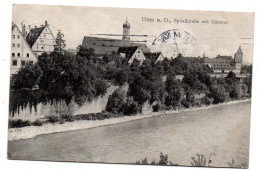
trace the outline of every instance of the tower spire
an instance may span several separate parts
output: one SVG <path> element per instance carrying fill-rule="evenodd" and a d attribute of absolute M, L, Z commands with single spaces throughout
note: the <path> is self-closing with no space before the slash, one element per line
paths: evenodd
<path fill-rule="evenodd" d="M 130 41 L 130 35 L 129 37 L 130 33 L 130 25 L 127 20 L 129 19 L 126 17 L 126 21 L 123 25 L 123 35 L 122 40 Z"/>

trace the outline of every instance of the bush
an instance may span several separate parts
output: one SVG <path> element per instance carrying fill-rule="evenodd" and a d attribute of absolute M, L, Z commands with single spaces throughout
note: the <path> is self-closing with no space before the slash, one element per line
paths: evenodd
<path fill-rule="evenodd" d="M 122 89 L 119 88 L 115 90 L 112 94 L 112 95 L 109 96 L 108 101 L 106 107 L 106 111 L 114 113 L 119 113 L 123 110 L 122 109 L 124 103 L 124 99 L 125 99 L 124 93 Z"/>
<path fill-rule="evenodd" d="M 63 114 L 61 117 L 61 119 L 63 119 L 67 122 L 71 122 L 75 120 L 75 119 L 74 115 L 68 114 Z"/>
<path fill-rule="evenodd" d="M 58 117 L 60 116 L 54 115 L 49 115 L 51 116 L 47 116 L 47 118 L 48 122 L 53 123 L 54 123 L 58 122 L 60 118 Z"/>
<path fill-rule="evenodd" d="M 204 155 L 200 154 L 196 154 L 198 155 L 192 157 L 191 159 L 192 159 L 191 165 L 193 166 L 200 167 L 205 167 L 206 165 L 206 157 L 205 159 Z"/>
<path fill-rule="evenodd" d="M 43 122 L 38 119 L 32 123 L 32 125 L 37 126 L 42 126 L 43 124 Z"/>
<path fill-rule="evenodd" d="M 153 109 L 153 112 L 158 112 L 161 108 L 161 107 L 158 103 L 152 106 Z"/>
<path fill-rule="evenodd" d="M 141 111 L 141 107 L 139 106 L 137 102 L 135 102 L 132 98 L 128 98 L 127 101 L 123 106 L 124 111 L 124 115 L 134 115 L 140 112 Z"/>
<path fill-rule="evenodd" d="M 150 164 L 147 159 L 148 158 L 144 158 L 142 161 L 138 161 L 134 163 L 136 164 L 143 165 L 167 165 L 178 166 L 178 164 L 174 164 L 169 160 L 168 159 L 168 155 L 164 155 L 161 151 L 160 155 L 160 159 L 158 163 L 153 160 Z"/>
<path fill-rule="evenodd" d="M 61 118 L 59 120 L 59 124 L 64 124 L 66 120 L 67 119 Z"/>
<path fill-rule="evenodd" d="M 181 103 L 185 108 L 189 108 L 191 105 L 192 104 L 185 99 L 184 98 L 181 102 Z"/>
<path fill-rule="evenodd" d="M 206 96 L 201 99 L 201 103 L 207 105 L 211 105 L 213 101 L 213 99 Z"/>
<path fill-rule="evenodd" d="M 28 120 L 24 121 L 20 119 L 16 120 L 9 120 L 9 128 L 19 128 L 27 126 L 31 126 L 31 122 Z"/>
<path fill-rule="evenodd" d="M 160 156 L 160 160 L 158 164 L 161 165 L 167 165 L 169 161 L 168 160 L 168 155 L 164 155 L 161 151 Z"/>

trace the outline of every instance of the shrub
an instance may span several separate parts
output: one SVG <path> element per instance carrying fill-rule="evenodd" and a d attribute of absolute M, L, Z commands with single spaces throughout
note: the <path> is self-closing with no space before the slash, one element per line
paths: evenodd
<path fill-rule="evenodd" d="M 161 108 L 161 107 L 158 103 L 152 106 L 153 109 L 153 112 L 158 112 Z"/>
<path fill-rule="evenodd" d="M 213 99 L 206 96 L 201 99 L 201 103 L 207 105 L 211 105 L 213 101 Z"/>
<path fill-rule="evenodd" d="M 42 126 L 43 124 L 44 123 L 40 120 L 38 119 L 32 123 L 32 125 L 37 126 Z"/>
<path fill-rule="evenodd" d="M 168 160 L 168 155 L 164 155 L 161 151 L 160 156 L 160 160 L 158 164 L 161 165 L 167 165 L 169 161 Z"/>
<path fill-rule="evenodd" d="M 71 122 L 75 120 L 75 119 L 74 115 L 68 114 L 63 114 L 61 117 L 61 119 L 63 119 L 68 122 Z"/>
<path fill-rule="evenodd" d="M 125 97 L 124 94 L 123 90 L 119 88 L 120 89 L 115 90 L 112 94 L 112 95 L 109 96 L 108 101 L 106 107 L 106 111 L 114 113 L 118 113 L 122 111 L 122 109 L 124 102 Z"/>
<path fill-rule="evenodd" d="M 142 161 L 138 161 L 134 163 L 136 164 L 143 165 L 167 165 L 178 166 L 178 164 L 174 164 L 169 160 L 168 159 L 168 155 L 164 155 L 161 151 L 160 155 L 160 159 L 158 163 L 153 160 L 150 164 L 147 159 L 148 158 L 144 158 Z"/>
<path fill-rule="evenodd" d="M 197 154 L 194 158 L 194 156 L 190 159 L 192 159 L 191 165 L 194 166 L 201 167 L 205 167 L 206 165 L 206 157 L 205 159 L 204 155 L 200 154 Z"/>
<path fill-rule="evenodd" d="M 214 102 L 215 104 L 224 102 L 228 99 L 229 95 L 229 94 L 223 85 L 214 85 L 210 87 L 211 94 L 209 95 L 214 98 L 213 104 Z"/>
<path fill-rule="evenodd" d="M 66 120 L 65 118 L 60 118 L 59 120 L 59 124 L 64 124 Z"/>
<path fill-rule="evenodd" d="M 22 121 L 24 120 L 19 119 L 17 120 L 9 120 L 9 128 L 19 128 L 27 126 L 31 126 L 31 122 L 28 120 Z"/>
<path fill-rule="evenodd" d="M 191 106 L 190 102 L 189 102 L 185 99 L 184 98 L 181 102 L 181 103 L 185 108 L 189 108 Z"/>
<path fill-rule="evenodd" d="M 53 123 L 54 123 L 58 122 L 60 118 L 58 117 L 60 116 L 54 115 L 49 115 L 51 116 L 47 116 L 47 118 L 48 122 Z"/>
<path fill-rule="evenodd" d="M 147 158 L 146 158 L 142 160 L 141 164 L 146 165 L 148 165 L 149 164 Z"/>
<path fill-rule="evenodd" d="M 134 115 L 140 112 L 141 111 L 141 107 L 139 106 L 137 102 L 135 102 L 132 98 L 128 98 L 127 101 L 123 106 L 124 111 L 124 115 Z"/>

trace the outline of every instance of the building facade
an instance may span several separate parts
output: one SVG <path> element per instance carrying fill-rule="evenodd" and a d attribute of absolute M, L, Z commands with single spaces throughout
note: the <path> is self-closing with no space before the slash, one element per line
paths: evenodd
<path fill-rule="evenodd" d="M 25 39 L 24 36 L 25 36 L 24 32 L 22 33 L 17 26 L 13 22 L 12 26 L 11 49 L 11 56 L 10 69 L 10 73 L 11 75 L 16 74 L 19 69 L 27 63 L 29 62 L 34 63 L 38 60 L 37 59 L 35 55 L 32 51 L 29 45 Z M 24 30 L 24 27 L 23 28 Z"/>
<path fill-rule="evenodd" d="M 134 46 L 136 47 L 120 47 L 118 50 L 118 55 L 119 53 L 120 57 L 125 58 L 127 59 L 129 64 L 134 63 L 132 62 L 136 59 L 141 62 L 140 63 L 141 65 L 146 58 L 142 50 L 139 46 Z"/>
<path fill-rule="evenodd" d="M 30 46 L 30 47 L 32 50 L 36 55 L 36 56 L 40 56 L 43 52 L 49 53 L 54 51 L 54 47 L 56 43 L 56 41 L 54 35 L 53 36 L 52 32 L 49 27 L 49 25 L 46 20 L 45 23 L 45 25 L 41 25 L 40 27 L 35 26 L 35 28 L 30 28 L 30 25 L 29 28 L 29 32 L 26 37 L 26 40 Z"/>
<path fill-rule="evenodd" d="M 209 58 L 205 56 L 205 53 L 203 56 L 203 63 L 211 68 L 215 74 L 227 74 L 231 71 L 239 75 L 241 71 L 241 68 L 243 60 L 243 53 L 241 49 L 241 47 L 240 45 L 237 51 L 234 55 L 234 58 L 231 57 L 233 56 L 222 56 L 218 55 L 217 57 L 213 58 Z"/>

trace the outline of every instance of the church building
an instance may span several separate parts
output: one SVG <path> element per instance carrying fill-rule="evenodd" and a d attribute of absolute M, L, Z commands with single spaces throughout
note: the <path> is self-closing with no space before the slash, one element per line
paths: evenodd
<path fill-rule="evenodd" d="M 123 34 L 122 39 L 115 39 L 103 38 L 97 37 L 85 36 L 82 43 L 82 46 L 86 46 L 86 47 L 94 49 L 94 53 L 98 55 L 112 54 L 116 54 L 117 53 L 119 48 L 122 47 L 132 47 L 139 46 L 143 53 L 144 52 L 150 52 L 150 51 L 146 45 L 147 44 L 139 43 L 134 42 L 136 41 L 131 41 L 130 36 L 130 29 L 131 27 L 127 20 L 126 21 L 123 25 Z"/>

